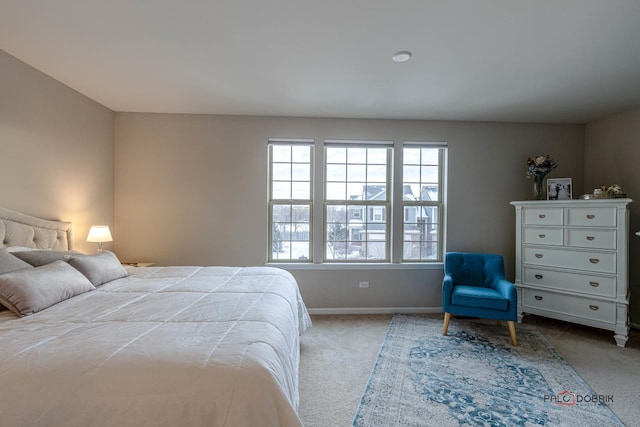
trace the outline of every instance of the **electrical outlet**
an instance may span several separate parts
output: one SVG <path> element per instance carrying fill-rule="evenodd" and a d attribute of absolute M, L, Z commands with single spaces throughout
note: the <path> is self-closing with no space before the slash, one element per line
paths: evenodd
<path fill-rule="evenodd" d="M 362 281 L 360 282 L 359 283 L 359 287 L 362 288 L 369 288 L 369 282 L 367 281 Z"/>

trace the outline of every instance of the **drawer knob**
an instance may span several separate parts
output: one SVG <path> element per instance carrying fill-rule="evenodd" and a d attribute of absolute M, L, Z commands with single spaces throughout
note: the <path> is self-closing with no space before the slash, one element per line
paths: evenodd
<path fill-rule="evenodd" d="M 589 308 L 594 311 L 597 311 L 599 308 L 599 306 L 593 305 L 589 305 Z"/>
<path fill-rule="evenodd" d="M 546 234 L 539 234 L 539 236 L 542 240 L 543 239 L 546 237 Z"/>
<path fill-rule="evenodd" d="M 595 239 L 595 237 L 593 236 L 587 236 L 586 239 L 590 241 L 596 240 Z"/>
<path fill-rule="evenodd" d="M 535 299 L 538 301 L 540 301 L 544 298 L 541 296 L 535 296 Z"/>
<path fill-rule="evenodd" d="M 543 278 L 543 275 L 539 274 L 537 274 L 536 273 L 535 278 L 540 280 L 541 279 Z"/>
<path fill-rule="evenodd" d="M 547 216 L 544 214 L 539 214 L 539 216 L 538 214 L 539 218 L 543 219 Z"/>
<path fill-rule="evenodd" d="M 595 217 L 595 215 L 593 214 L 588 214 L 587 213 L 586 218 L 590 219 L 594 219 Z"/>
<path fill-rule="evenodd" d="M 543 258 L 543 254 L 537 253 L 536 252 L 535 257 L 539 259 L 542 258 Z"/>
<path fill-rule="evenodd" d="M 599 282 L 590 281 L 589 284 L 589 285 L 593 287 L 597 287 L 599 286 Z"/>
<path fill-rule="evenodd" d="M 595 258 L 590 258 L 589 260 L 592 264 L 596 264 L 599 263 L 600 260 Z"/>

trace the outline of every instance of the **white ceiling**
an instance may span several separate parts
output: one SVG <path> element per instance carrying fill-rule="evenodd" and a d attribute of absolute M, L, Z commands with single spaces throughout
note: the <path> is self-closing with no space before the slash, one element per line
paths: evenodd
<path fill-rule="evenodd" d="M 330 117 L 432 119 L 569 123 L 583 123 L 640 105 L 640 0 L 143 0 L 0 0 L 0 48 L 12 55 L 115 111 Z M 408 63 L 394 63 L 390 56 L 398 50 L 410 50 L 414 56 Z"/>

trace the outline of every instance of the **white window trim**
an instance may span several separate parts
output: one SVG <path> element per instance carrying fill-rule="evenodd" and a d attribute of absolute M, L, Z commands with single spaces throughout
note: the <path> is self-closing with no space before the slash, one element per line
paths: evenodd
<path fill-rule="evenodd" d="M 267 259 L 267 264 L 282 265 L 284 264 L 309 263 L 313 261 L 314 253 L 314 202 L 315 193 L 314 188 L 316 178 L 314 172 L 316 155 L 315 154 L 315 140 L 311 139 L 269 138 L 267 146 L 268 154 L 268 167 L 267 188 L 268 210 L 268 232 Z M 310 200 L 287 199 L 272 199 L 272 173 L 273 164 L 271 160 L 271 145 L 293 145 L 307 146 L 311 147 L 310 172 Z M 310 205 L 309 230 L 309 237 L 310 243 L 309 247 L 310 257 L 307 259 L 298 259 L 288 258 L 281 262 L 273 258 L 272 245 L 273 247 L 273 224 L 272 219 L 273 205 L 287 204 Z"/>
<path fill-rule="evenodd" d="M 347 262 L 326 262 L 314 263 L 284 262 L 267 262 L 265 266 L 273 266 L 280 267 L 287 270 L 337 270 L 403 270 L 442 270 L 444 266 L 443 262 L 437 262 L 408 262 L 400 263 L 378 262 L 359 263 Z"/>
<path fill-rule="evenodd" d="M 268 261 L 265 265 L 273 265 L 288 269 L 311 270 L 342 270 L 371 269 L 443 269 L 443 260 L 431 261 L 402 261 L 403 255 L 403 239 L 393 236 L 402 236 L 404 219 L 404 204 L 402 198 L 402 189 L 403 147 L 412 145 L 423 146 L 431 148 L 445 148 L 441 164 L 442 206 L 440 210 L 440 229 L 441 253 L 443 257 L 446 252 L 447 230 L 446 222 L 447 210 L 448 146 L 447 142 L 403 141 L 370 141 L 337 139 L 325 140 L 318 140 L 302 138 L 271 138 L 268 143 L 298 143 L 313 145 L 312 174 L 312 201 L 310 230 L 311 234 L 310 259 L 306 261 Z M 393 145 L 392 163 L 392 194 L 389 215 L 391 215 L 390 230 L 390 261 L 384 262 L 353 262 L 352 260 L 341 262 L 330 260 L 324 262 L 324 213 L 325 203 L 324 199 L 325 171 L 324 167 L 325 145 L 360 143 L 367 146 Z M 269 229 L 271 229 L 271 222 L 269 218 Z"/>
<path fill-rule="evenodd" d="M 392 262 L 402 264 L 409 264 L 414 263 L 422 265 L 429 265 L 443 263 L 446 250 L 446 220 L 447 198 L 448 148 L 448 144 L 444 142 L 410 141 L 399 141 L 394 146 L 395 155 L 394 172 L 394 197 L 392 205 L 394 212 L 394 218 L 398 218 L 401 220 L 394 220 L 392 225 L 394 236 L 402 236 L 392 241 L 393 246 L 392 257 Z M 403 166 L 404 162 L 403 147 L 412 148 L 417 148 L 421 147 L 430 148 L 444 148 L 440 160 L 440 194 L 441 200 L 439 210 L 439 226 L 440 235 L 438 251 L 441 259 L 435 260 L 404 260 L 403 245 L 404 208 L 406 206 L 403 199 Z"/>
<path fill-rule="evenodd" d="M 334 146 L 365 148 L 386 148 L 390 149 L 387 158 L 387 171 L 386 175 L 387 189 L 387 199 L 383 201 L 375 200 L 359 200 L 355 201 L 333 200 L 325 199 L 326 184 L 324 175 L 321 181 L 322 207 L 322 237 L 320 246 L 322 252 L 318 253 L 319 257 L 314 257 L 314 262 L 319 262 L 325 264 L 338 264 L 351 263 L 359 265 L 372 265 L 391 262 L 392 258 L 392 254 L 393 236 L 391 232 L 393 216 L 391 214 L 393 207 L 392 203 L 394 184 L 394 154 L 395 150 L 393 141 L 352 140 L 335 139 L 331 140 L 325 140 L 322 149 L 322 157 L 319 162 L 324 174 L 326 172 L 326 148 Z M 380 206 L 382 208 L 386 208 L 387 217 L 384 221 L 385 225 L 385 251 L 387 255 L 385 259 L 381 260 L 361 260 L 347 259 L 341 260 L 325 259 L 326 255 L 325 239 L 327 234 L 325 216 L 327 206 L 332 204 L 341 205 L 341 204 L 354 206 L 359 205 L 363 206 L 362 220 L 369 221 L 369 212 L 366 207 Z"/>

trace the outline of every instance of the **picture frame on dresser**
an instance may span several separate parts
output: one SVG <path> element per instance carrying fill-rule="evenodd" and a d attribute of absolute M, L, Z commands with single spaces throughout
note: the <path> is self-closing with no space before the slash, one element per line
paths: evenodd
<path fill-rule="evenodd" d="M 624 347 L 628 339 L 629 327 L 629 302 L 630 298 L 628 270 L 629 222 L 629 205 L 632 199 L 619 199 L 512 201 L 516 216 L 515 275 L 518 321 L 521 322 L 526 313 L 613 331 L 613 338 L 618 346 Z"/>
<path fill-rule="evenodd" d="M 547 178 L 547 200 L 572 200 L 572 178 Z"/>

